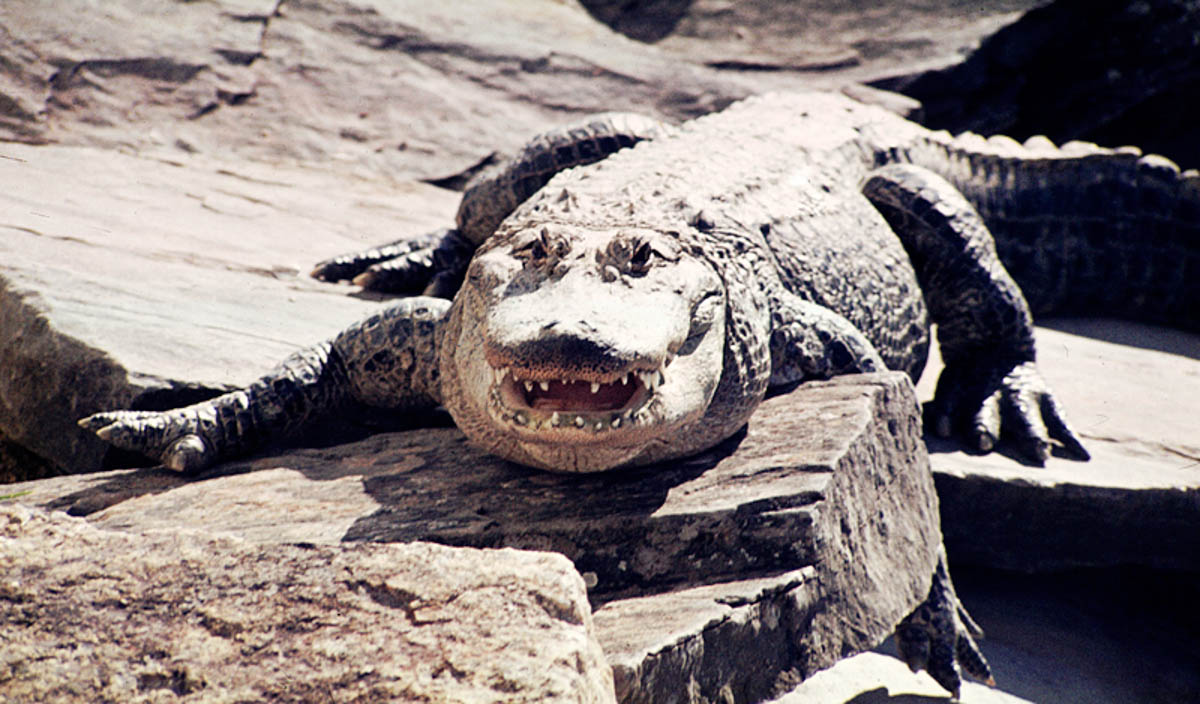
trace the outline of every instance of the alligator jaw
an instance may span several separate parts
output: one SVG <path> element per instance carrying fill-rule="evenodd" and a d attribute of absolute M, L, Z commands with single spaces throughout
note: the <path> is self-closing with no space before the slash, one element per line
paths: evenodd
<path fill-rule="evenodd" d="M 563 435 L 611 439 L 613 433 L 631 429 L 648 417 L 646 407 L 666 378 L 662 367 L 651 370 L 633 370 L 618 374 L 615 378 L 600 380 L 560 375 L 544 370 L 530 370 L 492 367 L 492 413 L 503 423 L 522 435 L 546 438 L 547 442 L 561 440 Z"/>

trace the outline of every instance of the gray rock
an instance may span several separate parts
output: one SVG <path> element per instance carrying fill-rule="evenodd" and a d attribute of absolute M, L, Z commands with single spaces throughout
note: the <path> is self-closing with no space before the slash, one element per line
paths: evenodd
<path fill-rule="evenodd" d="M 153 0 L 121 0 L 60 12 L 35 0 L 13 0 L 0 7 L 0 26 L 7 28 L 0 54 L 9 80 L 0 85 L 0 130 L 21 141 L 115 146 L 139 151 L 196 152 L 262 161 L 364 167 L 379 175 L 434 178 L 466 167 L 496 149 L 514 148 L 531 134 L 581 113 L 635 109 L 678 119 L 710 111 L 756 91 L 752 81 L 694 65 L 618 35 L 588 16 L 576 3 L 545 0 L 522 2 L 455 0 L 434 4 L 419 2 L 338 1 L 314 3 L 243 0 L 171 4 L 169 11 Z"/>
<path fill-rule="evenodd" d="M 1196 431 L 1197 400 L 1200 396 L 1200 335 L 1118 320 L 1061 319 L 1045 321 L 1037 330 L 1039 364 L 1093 457 L 1085 463 L 1053 455 L 1043 468 L 1022 465 L 1015 456 L 969 454 L 938 438 L 927 437 L 941 503 L 943 529 L 952 564 L 970 564 L 1026 571 L 1131 565 L 1200 571 L 1200 435 Z M 934 359 L 918 386 L 919 398 L 931 398 L 940 361 Z"/>
<path fill-rule="evenodd" d="M 457 201 L 453 193 L 420 184 L 397 185 L 352 179 L 340 173 L 253 164 L 233 165 L 192 156 L 179 163 L 82 148 L 9 144 L 0 147 L 0 257 L 5 261 L 0 286 L 0 433 L 68 472 L 100 469 L 105 447 L 73 424 L 78 417 L 104 408 L 185 404 L 257 378 L 290 352 L 333 335 L 377 306 L 373 301 L 346 295 L 347 288 L 318 283 L 305 275 L 315 258 L 389 237 L 389 227 L 420 232 L 450 219 Z"/>
<path fill-rule="evenodd" d="M 72 702 L 160 702 L 183 697 L 196 702 L 261 701 L 326 702 L 614 702 L 610 670 L 596 641 L 582 580 L 561 556 L 510 550 L 482 551 L 425 544 L 373 545 L 256 544 L 185 529 L 137 534 L 105 530 L 62 514 L 0 505 L 0 619 L 6 639 L 0 658 L 0 697 L 7 701 Z"/>
<path fill-rule="evenodd" d="M 959 700 L 963 704 L 1018 704 L 1026 702 L 1065 704 L 1127 704 L 1131 702 L 1200 702 L 1200 673 L 1195 646 L 1198 613 L 1194 607 L 1200 584 L 1196 574 L 1168 573 L 1141 568 L 1118 570 L 1079 570 L 1067 573 L 1029 575 L 1004 572 L 955 568 L 956 591 L 987 634 L 981 644 L 997 681 L 995 688 L 976 682 L 965 682 Z M 847 658 L 810 678 L 773 704 L 863 704 L 867 702 L 910 703 L 944 701 L 945 694 L 926 673 L 912 673 L 899 657 L 891 639 L 875 651 Z"/>
<path fill-rule="evenodd" d="M 1041 4 L 1046 0 L 987 0 L 966 6 L 954 0 L 935 0 L 917 3 L 833 3 L 812 0 L 766 3 L 741 3 L 722 0 L 580 0 L 594 16 L 629 36 L 653 43 L 662 50 L 706 65 L 765 74 L 760 80 L 800 75 L 822 85 L 839 85 L 849 81 L 871 81 L 945 67 L 962 61 L 963 53 L 1000 28 L 1018 19 L 1023 11 Z"/>
<path fill-rule="evenodd" d="M 69 510 L 106 529 L 149 535 L 185 528 L 231 535 L 260 544 L 421 541 L 556 551 L 572 559 L 599 607 L 597 635 L 615 669 L 621 701 L 668 701 L 684 692 L 695 702 L 727 692 L 738 701 L 755 701 L 841 658 L 878 644 L 925 597 L 940 543 L 936 502 L 911 385 L 901 373 L 884 373 L 809 384 L 765 402 L 742 436 L 690 461 L 603 475 L 556 475 L 512 465 L 468 447 L 457 429 L 436 429 L 385 434 L 332 448 L 304 450 L 223 465 L 191 481 L 161 470 L 133 470 L 41 480 L 5 487 L 21 504 Z"/>

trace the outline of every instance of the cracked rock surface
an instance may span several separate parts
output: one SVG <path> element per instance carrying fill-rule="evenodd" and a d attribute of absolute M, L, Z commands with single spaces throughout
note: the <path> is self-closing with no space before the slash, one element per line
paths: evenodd
<path fill-rule="evenodd" d="M 600 643 L 619 701 L 759 701 L 849 654 L 876 646 L 927 594 L 940 542 L 933 480 L 920 439 L 919 413 L 908 377 L 895 373 L 850 376 L 805 386 L 766 401 L 743 434 L 693 460 L 605 475 L 555 475 L 513 465 L 468 447 L 457 429 L 434 429 L 380 434 L 361 441 L 318 450 L 299 450 L 218 466 L 191 480 L 157 468 L 65 476 L 6 486 L 1 505 L 68 511 L 104 531 L 121 531 L 130 548 L 187 529 L 206 536 L 235 535 L 246 552 L 289 560 L 301 545 L 320 546 L 313 564 L 359 550 L 362 544 L 426 541 L 463 546 L 551 551 L 571 559 L 595 611 L 595 639 Z M 120 550 L 81 547 L 81 555 L 122 553 L 120 559 L 95 558 L 90 569 L 121 580 L 143 568 Z M 39 574 L 55 565 L 56 557 L 26 558 L 27 550 L 14 555 L 27 595 L 43 591 Z M 402 580 L 442 569 L 398 557 L 390 562 L 403 589 L 426 596 Z M 296 583 L 293 573 L 271 565 L 258 582 L 286 597 L 279 610 L 293 608 L 282 585 Z M 202 582 L 231 561 L 220 548 L 194 565 Z M 346 581 L 335 567 L 310 569 L 299 583 L 318 590 L 318 581 Z M 168 571 L 148 577 L 173 590 L 182 577 Z M 480 556 L 480 579 L 493 579 L 497 572 Z M 505 631 L 489 614 L 479 628 Z M 375 634 L 353 647 L 372 650 Z M 470 551 L 466 554 L 504 557 L 507 553 Z M 358 621 L 344 632 L 374 626 Z M 486 602 L 500 616 L 501 602 Z M 0 557 L 14 552 L 0 543 Z M 297 682 L 314 673 L 296 671 Z"/>
<path fill-rule="evenodd" d="M 5 643 L 0 655 L 0 697 L 8 701 L 70 702 L 253 701 L 334 702 L 423 701 L 486 702 L 614 702 L 611 676 L 597 642 L 582 580 L 562 556 L 517 551 L 456 549 L 431 544 L 334 546 L 306 544 L 260 544 L 183 529 L 138 534 L 100 529 L 78 518 L 15 506 L 0 506 L 0 615 Z"/>
<path fill-rule="evenodd" d="M 943 528 L 951 562 L 1030 572 L 1127 565 L 1200 572 L 1200 440 L 1195 421 L 1200 388 L 1200 335 L 1125 321 L 1097 319 L 1057 319 L 1044 321 L 1036 330 L 1040 367 L 1058 394 L 1093 458 L 1084 464 L 1056 454 L 1042 467 L 1025 466 L 1011 455 L 974 456 L 933 435 L 926 436 L 941 503 Z M 918 386 L 918 397 L 930 399 L 940 362 L 934 359 Z"/>

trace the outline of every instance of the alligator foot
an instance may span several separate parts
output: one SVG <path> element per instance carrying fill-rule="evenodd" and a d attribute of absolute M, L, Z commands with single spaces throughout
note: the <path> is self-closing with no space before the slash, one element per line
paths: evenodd
<path fill-rule="evenodd" d="M 1068 423 L 1062 408 L 1032 361 L 990 359 L 974 363 L 947 364 L 939 379 L 934 399 L 926 404 L 924 409 L 926 426 L 943 438 L 958 433 L 965 438 L 970 448 L 987 453 L 995 447 L 1002 433 L 1014 440 L 1019 451 L 1032 463 L 1042 466 L 1051 453 L 1052 439 L 1060 443 L 1068 454 L 1082 460 L 1088 460 L 1090 455 Z"/>
<path fill-rule="evenodd" d="M 205 421 L 203 414 L 194 412 L 194 407 L 168 412 L 136 411 L 115 411 L 95 414 L 77 421 L 81 427 L 96 433 L 101 439 L 117 447 L 139 453 L 160 462 L 167 468 L 184 473 L 193 473 L 214 463 L 216 459 L 216 450 L 212 442 L 205 437 L 204 426 L 213 427 L 216 423 L 215 414 Z"/>
<path fill-rule="evenodd" d="M 982 630 L 971 618 L 957 597 L 946 566 L 946 560 L 943 548 L 938 560 L 928 598 L 900 623 L 895 632 L 897 645 L 902 658 L 913 672 L 926 669 L 934 680 L 957 699 L 960 693 L 963 672 L 990 685 L 995 685 L 990 669 L 975 640 L 983 636 Z"/>
<path fill-rule="evenodd" d="M 310 274 L 315 278 L 326 281 L 350 280 L 365 289 L 381 292 L 411 295 L 420 294 L 449 298 L 457 291 L 474 249 L 454 228 L 444 228 L 415 238 L 402 240 L 367 250 L 338 256 L 319 263 Z"/>
<path fill-rule="evenodd" d="M 191 405 L 166 411 L 121 410 L 94 414 L 77 421 L 80 427 L 96 433 L 101 439 L 115 446 L 142 454 L 176 471 L 193 473 L 226 459 L 246 454 L 302 428 L 310 419 L 339 410 L 346 401 L 349 387 L 343 362 L 330 343 L 326 342 L 296 352 L 283 361 L 276 370 L 243 388 Z"/>

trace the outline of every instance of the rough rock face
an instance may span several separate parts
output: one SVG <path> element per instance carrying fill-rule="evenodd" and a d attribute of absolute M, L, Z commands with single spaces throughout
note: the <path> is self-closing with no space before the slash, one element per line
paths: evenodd
<path fill-rule="evenodd" d="M 684 62 L 621 36 L 592 19 L 573 1 L 452 0 L 434 5 L 420 2 L 233 0 L 206 2 L 135 0 L 89 5 L 69 13 L 49 11 L 39 0 L 13 0 L 1 6 L 0 130 L 21 141 L 71 143 L 216 154 L 268 162 L 319 163 L 371 169 L 372 173 L 427 177 L 448 175 L 496 149 L 516 147 L 531 133 L 570 115 L 603 110 L 635 109 L 678 119 L 714 110 L 755 91 L 752 82 Z"/>
<path fill-rule="evenodd" d="M 154 536 L 184 529 L 236 536 L 258 544 L 335 544 L 350 541 L 418 541 L 556 551 L 568 556 L 582 575 L 598 608 L 596 634 L 613 669 L 620 701 L 758 701 L 848 654 L 876 646 L 926 596 L 940 541 L 936 500 L 911 385 L 902 373 L 851 376 L 806 386 L 766 401 L 743 435 L 688 462 L 598 475 L 556 475 L 512 465 L 466 446 L 457 429 L 439 429 L 380 434 L 360 442 L 221 465 L 194 480 L 153 469 L 58 477 L 5 487 L 22 505 L 68 510 L 102 529 Z"/>
<path fill-rule="evenodd" d="M 1050 571 L 1084 567 L 1112 567 L 1124 565 L 1200 571 L 1200 463 L 1200 441 L 1195 422 L 1196 399 L 1200 397 L 1200 335 L 1118 320 L 1054 319 L 1037 330 L 1040 367 L 1059 395 L 1093 457 L 1086 464 L 1055 455 L 1042 467 L 1024 466 L 1014 456 L 974 456 L 937 437 L 926 437 L 941 501 L 943 530 L 952 562 L 1024 571 Z M 930 399 L 940 362 L 935 359 L 918 386 L 918 397 Z"/>
<path fill-rule="evenodd" d="M 733 2 L 722 0 L 580 0 L 594 16 L 628 36 L 652 43 L 665 52 L 710 66 L 754 72 L 778 77 L 795 72 L 823 85 L 836 85 L 847 80 L 868 81 L 940 68 L 960 61 L 964 52 L 974 48 L 979 41 L 1046 0 L 988 0 L 967 3 L 951 0 L 908 2 L 834 3 L 817 0 L 791 0 L 787 2 Z"/>
<path fill-rule="evenodd" d="M 105 449 L 73 424 L 74 419 L 100 407 L 179 405 L 256 378 L 293 350 L 314 343 L 367 314 L 376 304 L 304 276 L 321 247 L 352 247 L 389 234 L 381 222 L 403 230 L 431 227 L 453 212 L 454 194 L 422 184 L 373 183 L 315 170 L 217 162 L 193 156 L 181 164 L 92 149 L 8 144 L 0 148 L 0 233 L 0 424 L 0 433 L 65 470 L 86 471 L 100 468 Z"/>
<path fill-rule="evenodd" d="M 99 529 L 80 519 L 13 506 L 0 506 L 0 616 L 5 642 L 0 657 L 0 697 L 6 701 L 79 702 L 236 701 L 343 702 L 410 701 L 499 702 L 613 702 L 612 677 L 596 639 L 582 581 L 561 556 L 512 550 L 482 551 L 418 543 L 399 545 L 253 544 L 236 537 L 216 537 L 191 530 L 169 530 L 138 534 Z"/>

